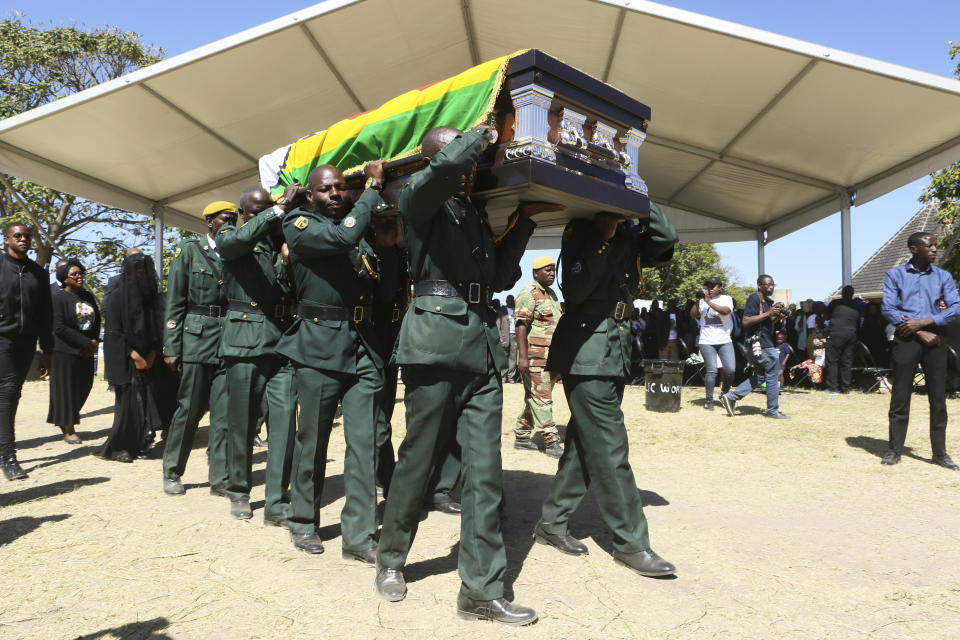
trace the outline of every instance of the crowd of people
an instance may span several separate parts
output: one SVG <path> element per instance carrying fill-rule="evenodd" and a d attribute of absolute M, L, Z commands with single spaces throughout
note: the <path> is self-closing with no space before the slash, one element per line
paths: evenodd
<path fill-rule="evenodd" d="M 233 518 L 251 519 L 252 452 L 260 423 L 268 425 L 264 524 L 288 528 L 294 548 L 314 555 L 325 550 L 318 531 L 329 439 L 338 410 L 343 417 L 345 503 L 340 515 L 343 559 L 375 566 L 375 591 L 388 602 L 407 595 L 403 569 L 425 507 L 461 516 L 458 616 L 521 625 L 537 620 L 537 612 L 504 599 L 506 556 L 500 524 L 503 506 L 501 440 L 503 383 L 519 378 L 524 386 L 524 406 L 514 425 L 514 447 L 559 458 L 557 475 L 531 536 L 569 555 L 586 555 L 588 548 L 569 534 L 569 521 L 591 485 L 603 520 L 612 531 L 614 560 L 644 576 L 671 576 L 677 569 L 651 549 L 647 524 L 631 466 L 621 404 L 635 346 L 655 345 L 657 357 L 676 359 L 698 345 L 706 366 L 706 409 L 713 409 L 715 388 L 727 413 L 762 380 L 766 383 L 767 417 L 785 419 L 777 404 L 783 349 L 792 325 L 812 344 L 811 333 L 831 321 L 825 357 L 840 364 L 839 385 L 850 386 L 842 371 L 854 325 L 866 325 L 847 292 L 812 327 L 772 299 L 774 279 L 762 274 L 740 315 L 716 278 L 706 280 L 700 301 L 633 316 L 633 302 L 642 288 L 640 269 L 672 258 L 677 232 L 655 204 L 644 226 L 607 212 L 569 222 L 561 239 L 563 306 L 553 288 L 558 265 L 548 256 L 533 261 L 531 283 L 496 309 L 492 294 L 512 288 L 522 275 L 519 264 L 539 213 L 562 210 L 562 204 L 531 202 L 520 204 L 502 234 L 494 236 L 481 203 L 471 199 L 477 159 L 496 136 L 485 124 L 467 132 L 440 126 L 422 138 L 423 167 L 409 178 L 394 209 L 381 198 L 385 176 L 381 160 L 363 166 L 366 184 L 355 201 L 340 169 L 326 164 L 311 170 L 306 185 L 290 184 L 277 200 L 259 186 L 243 191 L 238 203 L 215 201 L 201 211 L 208 233 L 177 246 L 164 293 L 151 258 L 132 248 L 105 289 L 102 311 L 84 285 L 84 266 L 74 258 L 61 262 L 52 291 L 45 270 L 27 257 L 32 231 L 20 223 L 6 226 L 0 283 L 0 465 L 8 479 L 27 477 L 16 459 L 13 423 L 22 384 L 38 341 L 51 382 L 49 421 L 62 429 L 66 443 L 80 443 L 75 429 L 91 383 L 102 321 L 105 373 L 115 392 L 114 421 L 99 456 L 126 464 L 145 455 L 162 432 L 162 491 L 179 497 L 199 421 L 210 410 L 207 458 L 210 494 L 226 498 Z M 936 252 L 924 236 L 910 245 L 915 260 L 902 276 L 900 301 L 882 308 L 895 327 L 894 395 L 891 404 L 891 451 L 898 459 L 906 429 L 905 371 L 919 359 L 934 384 L 944 357 L 933 327 L 947 323 L 960 309 L 953 281 L 924 260 Z M 571 415 L 562 444 L 552 413 L 552 390 L 560 377 Z M 399 374 L 404 382 L 405 436 L 395 453 L 391 425 Z M 947 309 L 927 316 L 926 297 L 909 292 L 917 274 L 933 274 L 921 285 L 932 293 L 934 279 Z M 733 340 L 740 337 L 756 374 L 732 389 L 736 368 Z M 935 461 L 956 469 L 943 447 L 946 412 L 936 412 Z M 460 503 L 450 493 L 462 483 Z"/>

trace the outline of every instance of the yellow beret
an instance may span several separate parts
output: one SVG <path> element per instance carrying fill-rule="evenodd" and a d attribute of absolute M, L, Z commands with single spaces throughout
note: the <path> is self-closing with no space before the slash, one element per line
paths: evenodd
<path fill-rule="evenodd" d="M 231 213 L 236 213 L 236 205 L 233 204 L 227 201 L 214 201 L 207 205 L 202 212 L 202 216 L 205 217 L 227 211 Z"/>
<path fill-rule="evenodd" d="M 548 256 L 541 256 L 534 259 L 532 263 L 532 269 L 537 270 L 543 268 L 549 265 L 555 265 L 555 261 Z"/>

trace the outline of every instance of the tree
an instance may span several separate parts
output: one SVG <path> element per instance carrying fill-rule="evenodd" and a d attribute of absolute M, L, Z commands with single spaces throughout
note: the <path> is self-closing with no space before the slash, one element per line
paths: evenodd
<path fill-rule="evenodd" d="M 941 202 L 941 209 L 938 216 L 941 221 L 956 223 L 960 218 L 960 161 L 931 175 L 931 181 L 920 197 L 920 202 Z M 937 242 L 945 254 L 939 264 L 956 278 L 960 275 L 960 224 L 951 224 L 953 230 L 941 236 Z M 957 61 L 954 71 L 954 76 L 960 80 L 960 45 L 948 42 L 950 59 Z"/>
<path fill-rule="evenodd" d="M 6 118 L 93 86 L 162 59 L 163 50 L 141 42 L 139 35 L 112 27 L 86 31 L 76 26 L 45 28 L 24 24 L 19 14 L 0 22 L 0 118 Z M 81 257 L 95 283 L 97 270 L 118 263 L 125 248 L 150 242 L 154 232 L 146 217 L 65 194 L 0 172 L 0 224 L 23 222 L 34 228 L 37 262 L 46 268 L 53 257 Z"/>
<path fill-rule="evenodd" d="M 743 308 L 746 298 L 743 287 L 732 282 L 728 269 L 724 265 L 714 245 L 710 243 L 699 243 L 695 244 L 677 244 L 673 258 L 667 265 L 642 270 L 645 287 L 644 296 L 652 299 L 681 301 L 695 299 L 696 291 L 703 289 L 703 282 L 708 278 L 714 276 L 719 277 L 726 283 L 725 292 L 732 297 L 737 308 Z"/>

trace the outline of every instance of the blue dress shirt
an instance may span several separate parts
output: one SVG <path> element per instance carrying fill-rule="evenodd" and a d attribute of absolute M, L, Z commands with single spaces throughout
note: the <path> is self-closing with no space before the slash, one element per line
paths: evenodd
<path fill-rule="evenodd" d="M 924 271 L 918 271 L 910 261 L 904 265 L 893 267 L 885 273 L 882 302 L 882 313 L 894 326 L 903 323 L 903 316 L 910 318 L 932 318 L 935 325 L 944 326 L 960 316 L 960 299 L 952 276 L 943 269 L 930 265 Z M 947 307 L 944 311 L 940 311 L 936 301 L 941 298 L 945 301 Z"/>

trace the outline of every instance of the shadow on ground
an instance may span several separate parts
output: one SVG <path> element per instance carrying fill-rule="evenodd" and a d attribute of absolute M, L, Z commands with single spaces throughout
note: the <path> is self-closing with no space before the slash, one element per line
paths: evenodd
<path fill-rule="evenodd" d="M 849 436 L 844 439 L 849 446 L 862 449 L 870 453 L 881 459 L 889 450 L 890 446 L 888 440 L 871 437 L 869 436 L 860 435 L 856 436 Z M 913 453 L 912 447 L 905 446 L 901 454 L 904 456 L 923 461 L 929 461 L 929 459 L 918 456 Z"/>
<path fill-rule="evenodd" d="M 103 477 L 92 477 L 90 478 L 83 478 L 64 480 L 44 485 L 35 486 L 15 491 L 0 494 L 0 506 L 9 506 L 45 498 L 61 495 L 82 487 L 108 482 L 111 478 Z"/>
<path fill-rule="evenodd" d="M 540 515 L 542 503 L 547 497 L 554 479 L 553 475 L 521 470 L 503 470 L 503 481 L 505 505 L 500 519 L 507 559 L 507 566 L 505 574 L 505 598 L 513 600 L 513 586 L 534 543 L 532 534 Z M 612 535 L 605 525 L 592 492 L 589 490 L 570 520 L 570 535 L 578 539 L 591 538 L 605 553 L 612 553 L 613 547 Z M 407 565 L 404 569 L 404 575 L 407 582 L 416 582 L 432 575 L 457 571 L 459 542 L 451 547 L 446 555 Z M 670 501 L 654 491 L 638 489 L 644 507 L 668 506 Z M 449 515 L 431 512 L 430 517 L 449 518 Z"/>
<path fill-rule="evenodd" d="M 0 521 L 0 547 L 7 544 L 20 537 L 28 534 L 35 530 L 44 522 L 58 522 L 69 518 L 71 514 L 57 514 L 40 517 L 17 517 L 2 521 Z"/>
<path fill-rule="evenodd" d="M 17 440 L 16 445 L 18 450 L 22 451 L 28 449 L 59 441 L 63 441 L 64 435 L 54 426 L 50 424 L 50 428 L 55 432 L 48 436 L 37 437 L 23 440 Z M 109 428 L 96 431 L 84 431 L 81 425 L 77 430 L 78 435 L 84 440 L 94 440 L 106 437 L 110 430 Z"/>
<path fill-rule="evenodd" d="M 77 636 L 76 640 L 106 640 L 110 639 L 135 640 L 172 640 L 172 636 L 161 632 L 169 626 L 169 621 L 165 618 L 155 618 L 150 620 L 133 622 L 117 627 L 102 630 L 81 636 Z"/>

